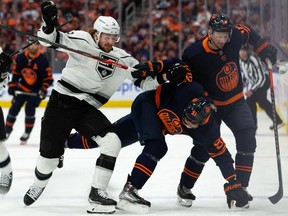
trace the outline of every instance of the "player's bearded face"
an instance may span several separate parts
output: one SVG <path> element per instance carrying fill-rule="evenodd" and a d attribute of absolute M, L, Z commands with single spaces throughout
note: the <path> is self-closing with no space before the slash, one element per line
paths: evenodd
<path fill-rule="evenodd" d="M 216 49 L 222 49 L 227 42 L 228 42 L 229 38 L 229 32 L 215 32 L 217 31 L 213 32 L 210 36 L 210 37 L 212 41 L 212 45 L 214 45 Z"/>
<path fill-rule="evenodd" d="M 106 52 L 110 52 L 112 50 L 112 46 L 116 43 L 118 38 L 117 35 L 102 33 L 100 37 L 99 43 L 98 44 L 101 49 Z"/>

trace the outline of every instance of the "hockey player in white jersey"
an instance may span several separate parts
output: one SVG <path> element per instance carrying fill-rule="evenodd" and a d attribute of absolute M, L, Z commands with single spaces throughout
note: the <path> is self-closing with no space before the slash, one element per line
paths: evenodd
<path fill-rule="evenodd" d="M 40 142 L 40 154 L 37 159 L 34 179 L 34 183 L 25 194 L 24 199 L 24 203 L 28 206 L 34 203 L 41 195 L 59 162 L 59 157 L 64 154 L 64 145 L 72 129 L 78 131 L 88 139 L 92 138 L 100 145 L 100 155 L 97 160 L 88 201 L 90 204 L 87 210 L 88 213 L 114 213 L 117 202 L 107 196 L 106 189 L 112 174 L 118 154 L 121 148 L 120 140 L 115 133 L 111 123 L 99 109 L 104 104 L 109 100 L 112 95 L 125 79 L 131 79 L 136 85 L 146 89 L 154 89 L 158 84 L 157 79 L 149 78 L 145 80 L 134 80 L 131 73 L 125 70 L 72 52 L 55 47 L 50 47 L 64 52 L 68 52 L 69 57 L 60 79 L 53 88 L 51 95 L 42 120 Z M 131 67 L 139 62 L 122 49 L 115 47 L 114 44 L 119 41 L 119 35 L 120 29 L 118 23 L 114 18 L 107 16 L 99 16 L 95 22 L 92 30 L 88 32 L 77 30 L 65 33 L 56 30 L 58 13 L 56 6 L 52 1 L 45 1 L 41 6 L 43 24 L 37 35 L 51 41 L 59 43 L 74 49 L 85 51 L 105 59 L 109 59 Z M 50 44 L 41 43 L 49 48 Z"/>
<path fill-rule="evenodd" d="M 11 164 L 11 160 L 6 146 L 5 145 L 6 136 L 5 127 L 4 117 L 3 114 L 2 107 L 0 107 L 0 175 L 1 173 L 0 180 L 0 195 L 4 195 L 9 192 L 12 182 L 13 178 L 13 174 Z M 13 61 L 12 60 L 10 56 L 3 52 L 1 46 L 0 48 L 0 90 L 6 86 L 9 80 L 8 73 L 9 70 Z"/>

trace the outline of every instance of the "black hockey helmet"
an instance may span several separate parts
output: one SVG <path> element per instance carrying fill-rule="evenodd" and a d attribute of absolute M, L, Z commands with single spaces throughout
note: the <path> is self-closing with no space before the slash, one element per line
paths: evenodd
<path fill-rule="evenodd" d="M 202 96 L 204 97 L 195 98 L 190 101 L 184 110 L 183 117 L 194 125 L 204 125 L 209 121 L 212 110 L 216 108 L 209 97 Z"/>
<path fill-rule="evenodd" d="M 210 19 L 209 22 L 209 28 L 213 29 L 212 30 L 212 31 L 221 32 L 231 32 L 233 27 L 231 20 L 228 16 L 223 13 L 219 13 L 221 14 L 213 14 Z"/>

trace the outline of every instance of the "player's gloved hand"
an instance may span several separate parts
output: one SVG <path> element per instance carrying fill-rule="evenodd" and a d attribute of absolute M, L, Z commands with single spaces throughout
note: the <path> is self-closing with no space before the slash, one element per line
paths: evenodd
<path fill-rule="evenodd" d="M 18 83 L 14 83 L 10 82 L 9 84 L 8 82 L 8 94 L 14 96 L 15 96 L 15 91 L 18 90 Z"/>
<path fill-rule="evenodd" d="M 38 93 L 38 97 L 42 100 L 46 98 L 47 94 L 47 88 L 44 86 L 42 86 Z"/>
<path fill-rule="evenodd" d="M 261 39 L 255 44 L 254 48 L 255 54 L 260 57 L 261 61 L 265 62 L 266 64 L 266 59 L 269 59 L 273 66 L 276 63 L 277 59 L 277 49 L 273 46 L 267 41 L 265 39 Z"/>
<path fill-rule="evenodd" d="M 134 71 L 131 73 L 133 78 L 141 79 L 145 79 L 146 77 L 150 76 L 154 78 L 157 74 L 161 72 L 163 67 L 163 62 L 161 61 L 148 61 L 146 62 L 140 63 L 134 66 L 134 68 L 138 70 Z"/>
<path fill-rule="evenodd" d="M 236 207 L 246 207 L 244 206 L 248 205 L 248 194 L 246 190 L 242 187 L 240 181 L 236 180 L 232 180 L 228 182 L 230 183 L 225 183 L 224 186 L 224 190 L 226 194 L 227 198 L 227 203 L 229 208 L 231 208 L 233 205 L 235 200 L 236 202 Z"/>
<path fill-rule="evenodd" d="M 54 2 L 52 1 L 44 1 L 41 5 L 42 18 L 43 22 L 43 30 L 46 34 L 50 34 L 53 32 L 54 28 L 54 27 L 58 26 L 58 11 L 56 6 Z"/>
<path fill-rule="evenodd" d="M 0 55 L 0 82 L 2 82 L 8 75 L 7 73 L 9 70 L 13 61 L 9 55 L 3 52 Z"/>
<path fill-rule="evenodd" d="M 192 74 L 190 68 L 189 69 L 188 65 L 182 65 L 178 63 L 174 63 L 176 64 L 173 64 L 171 68 L 170 68 L 166 74 L 166 79 L 170 81 L 170 83 L 177 85 L 184 82 L 192 82 Z"/>

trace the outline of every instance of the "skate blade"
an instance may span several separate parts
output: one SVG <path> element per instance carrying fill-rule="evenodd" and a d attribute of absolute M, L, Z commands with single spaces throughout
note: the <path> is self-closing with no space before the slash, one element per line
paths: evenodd
<path fill-rule="evenodd" d="M 87 213 L 94 214 L 113 214 L 116 210 L 114 205 L 101 205 L 93 203 L 91 203 L 89 207 L 87 209 Z"/>
<path fill-rule="evenodd" d="M 183 206 L 187 207 L 191 207 L 193 202 L 193 200 L 189 199 L 183 199 L 179 197 L 177 199 L 177 204 Z"/>
<path fill-rule="evenodd" d="M 239 209 L 243 209 L 244 210 L 249 208 L 250 207 L 250 203 L 249 201 L 246 205 L 239 207 L 235 205 L 235 208 Z"/>
<path fill-rule="evenodd" d="M 231 202 L 231 209 L 244 210 L 249 208 L 250 206 L 250 201 L 248 201 L 248 203 L 246 205 L 242 206 L 238 207 L 240 206 L 236 206 L 236 203 L 233 199 Z"/>
<path fill-rule="evenodd" d="M 27 141 L 20 141 L 20 145 L 26 145 L 27 143 Z"/>
<path fill-rule="evenodd" d="M 136 203 L 133 203 L 126 200 L 120 199 L 117 204 L 116 209 L 125 211 L 136 214 L 148 214 L 149 212 L 149 206 L 144 205 Z"/>

